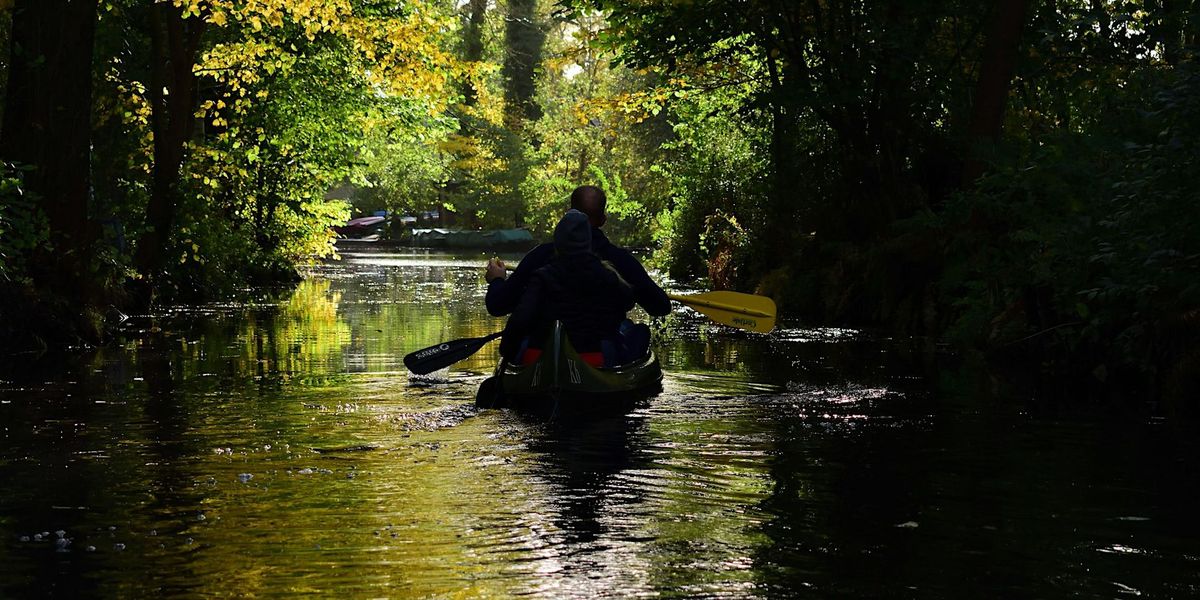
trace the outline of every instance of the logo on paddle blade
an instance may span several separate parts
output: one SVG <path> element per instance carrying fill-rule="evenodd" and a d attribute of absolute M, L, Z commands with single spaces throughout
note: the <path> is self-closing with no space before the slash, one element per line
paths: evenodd
<path fill-rule="evenodd" d="M 415 355 L 417 359 L 423 359 L 446 351 L 450 350 L 450 345 L 444 343 L 439 346 L 430 348 L 419 352 Z"/>
<path fill-rule="evenodd" d="M 740 317 L 734 317 L 732 320 L 734 324 L 746 326 L 751 327 L 757 327 L 757 321 L 753 319 L 749 319 Z"/>

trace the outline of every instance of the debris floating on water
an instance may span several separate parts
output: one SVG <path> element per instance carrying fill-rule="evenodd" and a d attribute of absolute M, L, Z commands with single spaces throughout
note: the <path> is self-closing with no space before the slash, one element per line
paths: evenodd
<path fill-rule="evenodd" d="M 333 473 L 333 471 L 328 469 L 322 468 L 311 468 L 307 467 L 297 471 L 296 473 L 301 475 L 322 474 L 328 475 Z"/>

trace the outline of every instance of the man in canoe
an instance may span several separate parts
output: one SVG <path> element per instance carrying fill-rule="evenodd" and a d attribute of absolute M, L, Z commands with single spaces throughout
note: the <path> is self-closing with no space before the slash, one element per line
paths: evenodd
<path fill-rule="evenodd" d="M 591 227 L 591 251 L 601 259 L 608 262 L 632 289 L 634 301 L 652 316 L 665 316 L 671 312 L 671 303 L 666 293 L 651 279 L 643 266 L 629 251 L 611 243 L 601 229 L 606 220 L 606 194 L 596 186 L 585 185 L 575 188 L 570 197 L 571 208 L 586 215 Z M 488 312 L 494 316 L 502 316 L 512 313 L 525 290 L 533 272 L 549 264 L 555 256 L 554 243 L 546 243 L 535 248 L 525 255 L 511 275 L 506 274 L 504 262 L 496 258 L 489 261 L 485 275 L 488 285 L 485 301 Z M 644 325 L 635 326 L 629 321 L 623 324 L 626 350 L 634 355 L 640 350 L 642 354 L 648 349 L 649 331 Z"/>
<path fill-rule="evenodd" d="M 573 209 L 565 214 L 555 228 L 553 246 L 555 252 L 548 264 L 532 272 L 505 328 L 500 347 L 501 354 L 508 360 L 532 364 L 540 355 L 539 338 L 554 321 L 561 321 L 571 343 L 582 359 L 593 366 L 612 366 L 625 361 L 627 352 L 620 329 L 627 312 L 634 307 L 634 292 L 632 286 L 621 277 L 613 266 L 592 251 L 592 228 L 586 215 Z"/>

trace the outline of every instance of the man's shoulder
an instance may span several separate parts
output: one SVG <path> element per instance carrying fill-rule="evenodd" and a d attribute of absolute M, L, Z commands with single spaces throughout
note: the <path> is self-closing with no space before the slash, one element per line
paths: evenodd
<path fill-rule="evenodd" d="M 549 263 L 554 254 L 554 248 L 553 243 L 544 243 L 537 246 L 524 255 L 519 265 L 525 265 L 526 268 L 531 268 L 534 270 Z"/>
<path fill-rule="evenodd" d="M 544 254 L 553 251 L 554 246 L 552 242 L 545 242 L 539 244 L 525 254 L 526 258 L 536 255 Z"/>
<path fill-rule="evenodd" d="M 602 258 L 609 261 L 619 268 L 635 262 L 640 267 L 640 261 L 634 256 L 632 252 L 615 244 L 609 243 L 597 249 L 597 254 Z"/>

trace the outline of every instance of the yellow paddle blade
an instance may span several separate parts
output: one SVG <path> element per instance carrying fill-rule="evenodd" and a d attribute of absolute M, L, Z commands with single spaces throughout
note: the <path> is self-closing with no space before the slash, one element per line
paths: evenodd
<path fill-rule="evenodd" d="M 762 333 L 768 333 L 774 328 L 776 315 L 776 304 L 768 297 L 728 291 L 716 291 L 683 296 L 677 295 L 669 295 L 670 299 L 680 302 L 707 316 L 718 323 L 746 330 Z"/>

